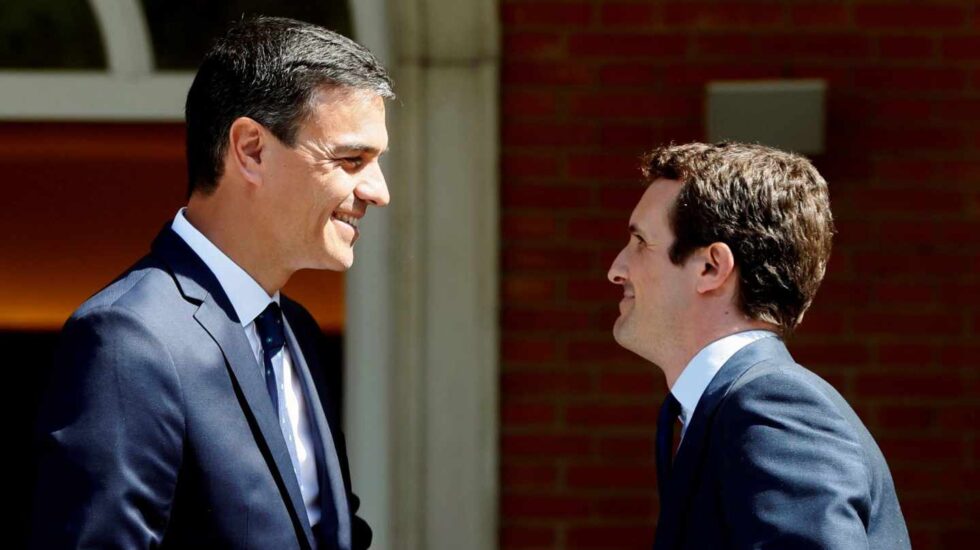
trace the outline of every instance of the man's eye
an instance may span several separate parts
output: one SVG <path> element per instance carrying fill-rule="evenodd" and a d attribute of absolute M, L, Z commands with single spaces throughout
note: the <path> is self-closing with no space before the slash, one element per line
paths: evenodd
<path fill-rule="evenodd" d="M 349 168 L 360 168 L 363 164 L 364 160 L 360 157 L 347 157 L 340 160 L 345 164 L 345 166 Z"/>

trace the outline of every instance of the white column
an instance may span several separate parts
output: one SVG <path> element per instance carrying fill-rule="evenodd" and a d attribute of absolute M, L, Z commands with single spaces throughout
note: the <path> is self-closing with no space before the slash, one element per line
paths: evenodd
<path fill-rule="evenodd" d="M 354 2 L 356 39 L 378 52 L 371 40 L 390 40 L 389 63 L 398 97 L 390 106 L 391 160 L 385 171 L 391 192 L 386 243 L 359 242 L 354 269 L 348 278 L 347 356 L 347 426 L 355 488 L 365 501 L 365 515 L 375 528 L 377 549 L 489 549 L 497 547 L 498 455 L 498 313 L 497 309 L 498 245 L 498 50 L 496 1 L 481 0 L 412 0 L 386 3 L 387 11 Z M 388 18 L 381 33 L 365 18 L 370 11 Z M 371 220 L 367 234 L 376 235 L 376 220 Z"/>
<path fill-rule="evenodd" d="M 345 404 L 344 419 L 353 488 L 362 501 L 359 515 L 367 520 L 373 531 L 373 548 L 383 549 L 392 548 L 392 457 L 395 451 L 392 442 L 393 423 L 390 402 L 392 398 L 391 374 L 394 367 L 392 331 L 394 320 L 391 314 L 391 291 L 393 287 L 389 249 L 391 242 L 391 209 L 371 209 L 362 225 L 362 234 L 355 248 L 355 263 L 345 278 L 346 312 L 344 340 L 345 374 Z M 384 0 L 359 0 L 348 3 L 352 13 L 354 38 L 373 52 L 386 66 L 390 66 L 391 56 L 387 30 L 387 14 Z M 385 157 L 381 163 L 390 183 L 393 201 L 402 200 L 391 162 Z M 388 126 L 393 126 L 394 106 L 389 102 Z M 397 147 L 397 137 L 392 128 L 389 145 Z"/>
<path fill-rule="evenodd" d="M 439 65 L 427 68 L 427 168 L 425 237 L 426 257 L 424 310 L 426 331 L 425 389 L 426 393 L 424 429 L 426 484 L 426 549 L 496 548 L 498 433 L 497 385 L 498 381 L 497 240 L 497 167 L 495 118 L 497 67 L 474 60 L 473 64 Z"/>

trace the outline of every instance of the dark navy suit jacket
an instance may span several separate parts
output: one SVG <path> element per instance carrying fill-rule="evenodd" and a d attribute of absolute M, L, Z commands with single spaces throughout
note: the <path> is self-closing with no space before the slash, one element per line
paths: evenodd
<path fill-rule="evenodd" d="M 312 529 L 262 373 L 229 300 L 204 262 L 167 226 L 154 242 L 151 253 L 80 307 L 64 326 L 61 347 L 40 415 L 38 484 L 35 492 L 31 542 L 36 548 L 195 548 L 248 548 L 281 550 L 310 547 L 315 539 L 322 548 L 332 548 L 331 534 Z M 317 352 L 318 325 L 301 306 L 283 297 L 282 305 L 291 344 L 301 351 L 294 356 L 312 418 L 323 510 L 332 510 L 322 443 L 336 447 L 349 504 L 353 548 L 367 548 L 372 532 L 355 513 L 359 502 L 351 492 L 345 446 L 335 407 L 338 388 L 328 387 Z"/>
<path fill-rule="evenodd" d="M 722 367 L 700 399 L 676 456 L 660 515 L 654 550 L 752 548 L 797 549 L 861 549 L 900 550 L 910 548 L 909 537 L 890 472 L 882 453 L 865 426 L 839 393 L 821 378 L 795 363 L 780 339 L 766 337 L 743 348 Z"/>

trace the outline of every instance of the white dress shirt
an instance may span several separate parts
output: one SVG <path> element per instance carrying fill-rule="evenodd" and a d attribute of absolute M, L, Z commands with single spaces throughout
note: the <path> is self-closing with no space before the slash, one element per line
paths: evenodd
<path fill-rule="evenodd" d="M 681 406 L 680 419 L 682 423 L 681 440 L 682 441 L 691 418 L 702 395 L 712 380 L 725 364 L 733 355 L 746 346 L 760 339 L 770 337 L 776 337 L 776 333 L 766 330 L 750 330 L 729 335 L 713 342 L 701 349 L 691 360 L 683 370 L 670 390 Z"/>
<path fill-rule="evenodd" d="M 305 400 L 300 381 L 293 367 L 291 353 L 300 351 L 290 349 L 288 343 L 272 358 L 278 392 L 280 427 L 284 436 L 296 476 L 306 507 L 308 517 L 311 525 L 316 525 L 320 521 L 319 487 L 311 427 L 308 419 Z M 235 310 L 257 361 L 257 368 L 264 378 L 264 360 L 262 346 L 254 320 L 273 301 L 279 304 L 280 296 L 278 290 L 271 298 L 254 279 L 186 220 L 183 207 L 174 218 L 172 228 L 203 261 L 215 276 Z"/>

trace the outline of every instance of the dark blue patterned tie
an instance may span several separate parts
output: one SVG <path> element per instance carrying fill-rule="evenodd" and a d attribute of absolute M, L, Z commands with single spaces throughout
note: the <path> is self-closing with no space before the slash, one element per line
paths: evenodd
<path fill-rule="evenodd" d="M 272 358 L 284 347 L 284 331 L 281 310 L 276 302 L 271 302 L 268 306 L 254 321 L 260 338 L 264 356 L 265 378 L 267 389 L 275 412 L 278 418 L 279 411 L 278 406 L 278 395 L 276 378 Z"/>
<path fill-rule="evenodd" d="M 681 410 L 681 405 L 672 393 L 668 392 L 660 409 L 658 420 L 656 442 L 656 453 L 658 484 L 661 505 L 662 509 L 665 501 L 666 489 L 669 481 L 672 465 L 674 425 Z"/>

